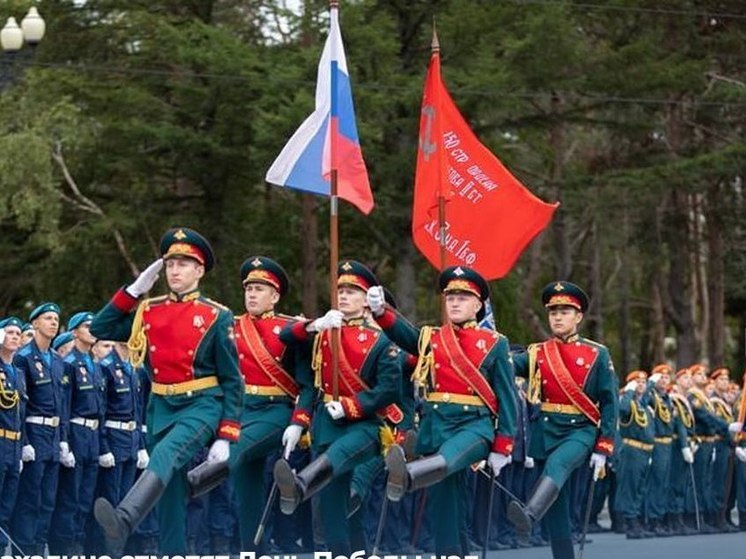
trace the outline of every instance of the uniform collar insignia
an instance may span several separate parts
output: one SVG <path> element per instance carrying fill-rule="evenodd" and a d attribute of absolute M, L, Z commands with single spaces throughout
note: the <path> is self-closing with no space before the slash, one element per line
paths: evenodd
<path fill-rule="evenodd" d="M 563 338 L 559 336 L 555 336 L 556 339 L 563 343 L 570 344 L 568 343 L 573 343 L 579 341 L 580 337 L 578 333 L 574 333 L 565 338 Z"/>
<path fill-rule="evenodd" d="M 365 324 L 365 317 L 354 317 L 356 318 L 346 319 L 344 320 L 344 324 L 348 326 L 360 326 L 364 324 Z"/>
<path fill-rule="evenodd" d="M 177 294 L 173 292 L 169 292 L 169 300 L 176 302 L 188 302 L 196 300 L 201 296 L 200 291 L 198 289 L 182 294 Z"/>
<path fill-rule="evenodd" d="M 261 314 L 258 318 L 265 319 L 272 318 L 276 315 L 275 314 L 273 310 L 271 310 Z"/>

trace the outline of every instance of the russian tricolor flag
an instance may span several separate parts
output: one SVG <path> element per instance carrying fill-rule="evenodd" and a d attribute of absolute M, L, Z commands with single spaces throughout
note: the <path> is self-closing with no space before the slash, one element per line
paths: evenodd
<path fill-rule="evenodd" d="M 290 139 L 267 172 L 266 182 L 326 196 L 331 196 L 331 170 L 336 167 L 338 180 L 338 195 L 354 205 L 365 214 L 369 214 L 374 205 L 373 198 L 357 132 L 351 86 L 338 19 L 338 9 L 332 6 L 330 32 L 327 38 L 318 68 L 315 104 L 315 110 L 303 123 Z"/>

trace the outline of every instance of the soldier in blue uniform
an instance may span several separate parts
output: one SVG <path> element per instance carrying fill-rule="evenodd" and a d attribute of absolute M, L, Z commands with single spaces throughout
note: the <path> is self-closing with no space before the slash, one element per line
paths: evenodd
<path fill-rule="evenodd" d="M 69 384 L 69 368 L 51 347 L 51 342 L 58 333 L 60 309 L 55 303 L 42 303 L 28 315 L 34 331 L 34 338 L 16 353 L 13 360 L 13 366 L 25 385 L 27 394 L 26 413 L 22 438 L 22 458 L 24 465 L 11 524 L 13 537 L 18 545 L 28 554 L 43 555 L 55 502 L 58 480 L 59 463 L 73 465 L 74 459 L 67 441 L 69 413 L 69 399 L 67 395 Z"/>
<path fill-rule="evenodd" d="M 21 435 L 25 409 L 25 387 L 13 364 L 14 355 L 21 345 L 21 332 L 22 322 L 17 317 L 10 317 L 0 321 L 0 497 L 0 528 L 7 532 L 9 528 L 8 523 L 15 502 L 22 464 L 21 458 Z M 0 550 L 4 550 L 8 542 L 4 535 L 0 532 Z M 15 554 L 20 550 L 11 549 Z"/>
<path fill-rule="evenodd" d="M 547 285 L 542 292 L 542 302 L 548 311 L 549 325 L 554 337 L 542 343 L 530 345 L 525 354 L 514 356 L 515 375 L 529 378 L 528 397 L 530 403 L 541 403 L 541 417 L 533 425 L 529 454 L 543 463 L 543 473 L 524 507 L 514 501 L 508 507 L 508 517 L 521 534 L 528 534 L 535 522 L 545 517 L 554 559 L 572 558 L 574 554 L 571 536 L 569 495 L 566 483 L 573 472 L 589 459 L 595 480 L 604 474 L 607 458 L 613 453 L 618 417 L 617 379 L 607 347 L 578 335 L 578 328 L 588 307 L 588 297 L 581 288 L 571 282 L 559 281 Z"/>
<path fill-rule="evenodd" d="M 243 392 L 233 335 L 233 315 L 227 308 L 203 296 L 199 290 L 200 279 L 213 267 L 214 257 L 209 242 L 198 233 L 183 226 L 167 230 L 160 243 L 161 258 L 152 263 L 131 285 L 120 290 L 94 319 L 91 330 L 98 337 L 119 341 L 128 339 L 133 366 L 145 363 L 153 379 L 147 413 L 150 459 L 148 467 L 116 507 L 101 497 L 95 502 L 95 517 L 115 548 L 121 548 L 128 537 L 159 500 L 160 553 L 169 555 L 186 552 L 186 512 L 187 482 L 184 467 L 192 456 L 217 436 L 210 448 L 210 461 L 226 461 L 230 454 L 230 442 L 237 442 L 240 432 L 239 418 Z M 137 302 L 153 286 L 165 262 L 168 295 Z"/>
<path fill-rule="evenodd" d="M 416 450 L 422 457 L 407 463 L 403 448 L 393 445 L 386 456 L 386 466 L 388 471 L 387 498 L 398 502 L 406 493 L 429 487 L 428 504 L 435 534 L 435 553 L 462 555 L 470 551 L 461 537 L 461 527 L 467 515 L 467 504 L 463 498 L 464 471 L 472 464 L 486 459 L 495 477 L 510 462 L 515 430 L 516 407 L 507 339 L 495 331 L 477 326 L 484 313 L 484 303 L 490 294 L 487 282 L 473 269 L 458 266 L 445 269 L 439 276 L 439 287 L 445 298 L 446 320 L 443 326 L 416 328 L 391 309 L 385 307 L 382 293 L 377 289 L 369 289 L 367 298 L 371 311 L 386 334 L 405 351 L 420 357 L 413 376 L 420 389 L 426 392 L 427 406 L 420 425 Z"/>
<path fill-rule="evenodd" d="M 145 446 L 145 436 L 142 430 L 142 379 L 129 360 L 129 351 L 126 344 L 116 341 L 111 352 L 99 362 L 106 385 L 106 413 L 100 436 L 99 476 L 97 493 L 114 505 L 118 504 L 134 483 L 137 469 L 144 469 L 150 460 Z M 105 542 L 97 540 L 96 544 L 102 554 L 106 550 L 100 548 Z"/>
<path fill-rule="evenodd" d="M 654 421 L 652 409 L 648 407 L 646 395 L 647 384 L 647 373 L 643 371 L 633 371 L 626 376 L 627 383 L 620 398 L 620 435 L 622 439 L 622 445 L 619 455 L 619 465 L 617 471 L 618 481 L 615 508 L 624 517 L 627 539 L 640 539 L 644 536 L 642 524 L 644 495 L 654 444 Z"/>
<path fill-rule="evenodd" d="M 90 312 L 79 312 L 72 316 L 68 323 L 68 331 L 73 332 L 74 346 L 64 359 L 69 366 L 69 383 L 70 419 L 68 436 L 70 451 L 74 459 L 65 463 L 60 471 L 56 503 L 49 539 L 49 549 L 51 554 L 70 555 L 81 552 L 85 539 L 85 525 L 92 507 L 97 480 L 99 453 L 99 427 L 103 423 L 105 404 L 104 396 L 105 382 L 99 366 L 93 362 L 91 351 L 95 339 L 90 332 L 90 325 L 94 314 Z"/>
<path fill-rule="evenodd" d="M 275 463 L 274 475 L 280 494 L 280 506 L 283 513 L 290 514 L 304 501 L 320 491 L 319 507 L 327 548 L 335 554 L 348 555 L 352 552 L 347 514 L 352 470 L 358 465 L 366 462 L 380 452 L 379 432 L 384 423 L 381 415 L 397 425 L 403 418 L 403 412 L 393 404 L 399 398 L 401 381 L 400 352 L 377 327 L 371 324 L 365 313 L 366 289 L 379 283 L 374 274 L 361 263 L 350 260 L 340 263 L 338 271 L 338 290 L 339 310 L 332 309 L 324 316 L 313 321 L 300 321 L 286 327 L 280 336 L 288 344 L 303 344 L 313 340 L 312 363 L 307 359 L 298 363 L 296 370 L 298 378 L 315 379 L 314 384 L 320 391 L 311 426 L 311 437 L 315 459 L 298 473 L 293 471 L 285 458 Z M 332 328 L 340 328 L 338 385 L 339 397 L 335 399 L 332 360 Z M 301 436 L 291 424 L 292 435 L 285 440 L 286 456 Z"/>
<path fill-rule="evenodd" d="M 51 345 L 54 350 L 58 353 L 60 357 L 64 358 L 71 350 L 74 344 L 74 340 L 72 332 L 65 332 L 57 335 L 54 339 Z"/>
<path fill-rule="evenodd" d="M 23 346 L 27 344 L 34 339 L 34 328 L 31 322 L 25 322 L 22 327 L 22 336 L 21 345 Z"/>
<path fill-rule="evenodd" d="M 235 337 L 245 389 L 241 436 L 228 463 L 211 464 L 205 463 L 189 472 L 189 479 L 193 495 L 200 495 L 210 490 L 228 477 L 229 470 L 233 471 L 238 503 L 242 551 L 265 552 L 262 542 L 257 548 L 253 543 L 264 505 L 264 485 L 263 472 L 266 458 L 282 446 L 289 438 L 295 439 L 307 427 L 313 395 L 310 382 L 304 387 L 294 377 L 295 355 L 280 339 L 280 331 L 295 320 L 290 317 L 275 312 L 275 307 L 288 292 L 289 280 L 286 272 L 276 261 L 264 256 L 254 256 L 245 260 L 240 269 L 240 277 L 243 288 L 246 313 L 235 319 Z"/>

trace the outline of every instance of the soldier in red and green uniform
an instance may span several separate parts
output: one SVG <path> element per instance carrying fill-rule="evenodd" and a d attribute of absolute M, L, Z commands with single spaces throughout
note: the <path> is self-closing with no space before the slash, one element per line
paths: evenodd
<path fill-rule="evenodd" d="M 301 386 L 293 375 L 295 356 L 280 339 L 282 328 L 296 321 L 290 317 L 275 312 L 275 305 L 288 293 L 289 283 L 287 273 L 276 261 L 263 256 L 255 256 L 247 259 L 241 266 L 240 275 L 243 287 L 246 312 L 235 319 L 235 335 L 239 364 L 245 385 L 240 439 L 232 451 L 229 462 L 205 462 L 188 473 L 192 496 L 198 496 L 214 488 L 227 478 L 229 471 L 233 473 L 239 511 L 239 521 L 242 551 L 264 552 L 262 544 L 257 550 L 252 541 L 261 518 L 264 503 L 264 468 L 266 457 L 281 447 L 284 432 L 289 424 L 297 425 L 299 434 L 308 424 L 313 396 L 311 383 Z"/>
<path fill-rule="evenodd" d="M 570 521 L 569 498 L 565 483 L 572 472 L 590 458 L 594 480 L 603 475 L 607 458 L 612 455 L 618 419 L 618 383 L 607 347 L 578 335 L 578 328 L 588 307 L 588 297 L 581 288 L 569 282 L 559 281 L 548 285 L 542 290 L 542 301 L 548 312 L 549 324 L 553 337 L 546 341 L 530 345 L 527 352 L 514 357 L 515 374 L 528 378 L 528 401 L 540 405 L 541 416 L 533 425 L 529 455 L 544 463 L 543 473 L 524 507 L 515 501 L 508 506 L 508 517 L 520 533 L 529 534 L 533 523 L 545 517 L 554 559 L 574 558 Z"/>
<path fill-rule="evenodd" d="M 305 345 L 313 342 L 310 360 L 300 360 L 295 370 L 299 378 L 313 378 L 318 394 L 311 426 L 312 449 L 316 458 L 298 473 L 293 472 L 286 458 L 276 461 L 274 475 L 280 494 L 280 507 L 283 513 L 292 514 L 299 504 L 321 490 L 319 507 L 327 547 L 336 555 L 348 555 L 352 552 L 347 514 L 353 468 L 377 456 L 381 451 L 380 432 L 386 420 L 398 425 L 404 417 L 402 411 L 393 404 L 399 398 L 401 387 L 400 351 L 365 314 L 365 292 L 371 285 L 378 285 L 377 277 L 360 262 L 349 260 L 340 263 L 338 271 L 338 292 L 339 310 L 332 309 L 319 319 L 298 322 L 285 328 L 280 338 L 290 345 Z M 334 399 L 333 388 L 332 329 L 338 329 L 340 334 L 338 369 L 339 398 Z M 285 442 L 285 456 L 293 449 L 299 437 L 297 426 L 290 425 Z"/>
<path fill-rule="evenodd" d="M 508 340 L 498 332 L 477 326 L 490 291 L 487 282 L 474 270 L 461 266 L 448 268 L 439 275 L 439 287 L 445 297 L 446 323 L 439 327 L 416 328 L 390 308 L 385 307 L 382 293 L 377 289 L 368 290 L 368 303 L 378 323 L 390 338 L 405 351 L 420 356 L 413 378 L 426 394 L 426 409 L 420 425 L 416 451 L 424 457 L 407 463 L 403 449 L 398 444 L 391 448 L 386 457 L 388 473 L 387 498 L 397 502 L 408 492 L 430 486 L 428 501 L 435 539 L 436 555 L 465 555 L 469 550 L 461 549 L 460 526 L 465 514 L 460 497 L 460 474 L 472 464 L 487 459 L 495 476 L 510 462 L 516 421 L 516 406 L 513 386 L 514 378 L 510 361 Z"/>
<path fill-rule="evenodd" d="M 96 500 L 94 514 L 115 549 L 121 546 L 157 502 L 160 525 L 160 552 L 169 555 L 186 553 L 186 517 L 187 483 L 184 467 L 195 454 L 217 436 L 209 451 L 209 461 L 226 461 L 230 454 L 230 443 L 238 440 L 240 433 L 240 416 L 243 391 L 233 334 L 233 315 L 227 308 L 203 296 L 199 290 L 199 281 L 214 265 L 214 256 L 208 241 L 195 231 L 182 227 L 168 230 L 160 242 L 161 258 L 152 263 L 131 285 L 119 290 L 112 299 L 96 316 L 90 331 L 99 338 L 128 342 L 132 362 L 136 367 L 144 362 L 152 382 L 146 417 L 150 462 L 146 469 L 116 508 L 103 498 Z M 168 295 L 138 301 L 140 297 L 152 288 L 165 261 Z"/>
<path fill-rule="evenodd" d="M 717 531 L 726 533 L 739 531 L 726 521 L 725 515 L 728 493 L 734 490 L 732 478 L 728 480 L 729 472 L 732 477 L 732 470 L 728 464 L 734 459 L 733 450 L 735 443 L 730 433 L 722 433 L 717 435 L 714 444 L 714 458 L 712 466 L 711 519 L 713 525 Z M 710 399 L 714 409 L 715 415 L 729 425 L 735 422 L 734 410 L 731 403 L 728 402 L 728 395 L 730 380 L 730 370 L 725 367 L 717 367 L 711 371 L 709 377 L 714 383 L 714 391 Z"/>

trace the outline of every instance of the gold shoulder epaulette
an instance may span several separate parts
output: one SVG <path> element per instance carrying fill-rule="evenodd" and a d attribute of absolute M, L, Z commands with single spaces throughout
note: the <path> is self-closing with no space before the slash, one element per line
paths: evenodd
<path fill-rule="evenodd" d="M 152 297 L 144 299 L 144 300 L 140 303 L 145 305 L 150 306 L 164 302 L 168 299 L 168 295 L 159 295 L 161 296 Z"/>
<path fill-rule="evenodd" d="M 230 309 L 226 306 L 216 301 L 206 297 L 201 297 L 201 300 L 206 303 L 211 305 L 221 310 L 230 311 Z"/>

